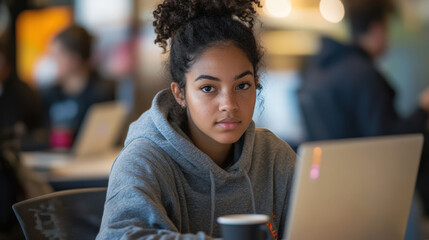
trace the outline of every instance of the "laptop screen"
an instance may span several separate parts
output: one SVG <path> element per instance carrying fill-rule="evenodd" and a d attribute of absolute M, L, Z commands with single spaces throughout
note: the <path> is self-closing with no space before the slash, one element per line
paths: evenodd
<path fill-rule="evenodd" d="M 299 147 L 291 200 L 289 208 L 290 213 L 287 222 L 285 239 L 403 239 L 405 232 L 418 169 L 423 141 L 422 134 L 355 139 L 305 143 Z"/>

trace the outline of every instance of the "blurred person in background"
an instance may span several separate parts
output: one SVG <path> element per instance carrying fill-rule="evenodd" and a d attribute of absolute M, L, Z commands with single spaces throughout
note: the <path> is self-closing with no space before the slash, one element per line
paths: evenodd
<path fill-rule="evenodd" d="M 388 18 L 394 9 L 392 2 L 387 0 L 350 0 L 345 2 L 346 10 L 350 24 L 352 41 L 348 46 L 328 38 L 322 37 L 320 51 L 310 59 L 304 71 L 302 85 L 299 91 L 299 98 L 305 121 L 307 140 L 315 140 L 348 138 L 394 134 L 423 132 L 427 121 L 429 106 L 429 91 L 424 91 L 420 98 L 420 105 L 409 118 L 401 118 L 396 111 L 394 106 L 395 92 L 383 75 L 377 68 L 375 61 L 385 52 L 388 42 Z"/>
<path fill-rule="evenodd" d="M 303 80 L 301 88 L 298 92 L 300 104 L 303 115 L 307 141 L 330 139 L 352 138 L 396 134 L 419 133 L 427 133 L 426 129 L 429 109 L 429 90 L 427 89 L 422 92 L 419 99 L 419 105 L 411 115 L 405 118 L 400 117 L 394 106 L 395 96 L 395 91 L 377 67 L 375 62 L 386 50 L 388 46 L 388 21 L 395 8 L 392 1 L 384 0 L 349 0 L 344 2 L 346 9 L 346 16 L 349 20 L 351 33 L 351 44 L 345 45 L 323 36 L 321 40 L 321 49 L 315 56 L 311 57 L 303 73 Z M 425 141 L 417 184 L 418 189 L 425 204 L 425 212 L 429 214 L 429 185 L 427 160 L 429 147 L 427 141 Z"/>
<path fill-rule="evenodd" d="M 42 110 L 36 92 L 25 83 L 17 78 L 13 71 L 12 62 L 12 48 L 9 40 L 10 34 L 9 21 L 8 17 L 3 17 L 0 21 L 0 239 L 24 239 L 20 226 L 12 210 L 12 204 L 25 199 L 34 197 L 51 192 L 52 188 L 35 172 L 23 166 L 20 161 L 20 150 L 27 148 L 31 148 L 38 144 L 37 136 L 42 124 Z M 3 16 L 8 15 L 8 10 L 5 4 L 0 0 L 0 13 Z"/>
<path fill-rule="evenodd" d="M 106 101 L 114 100 L 115 91 L 112 81 L 104 80 L 94 69 L 91 64 L 92 45 L 93 41 L 92 37 L 83 27 L 76 25 L 72 25 L 65 29 L 56 36 L 51 44 L 51 54 L 53 59 L 56 64 L 57 74 L 57 79 L 54 85 L 41 91 L 45 110 L 46 125 L 50 130 L 50 145 L 54 148 L 70 148 L 77 133 L 90 106 L 95 103 Z"/>
<path fill-rule="evenodd" d="M 4 33 L 0 35 L 0 113 L 0 132 L 15 132 L 20 135 L 22 135 L 22 141 L 29 142 L 30 134 L 42 126 L 42 118 L 40 101 L 35 91 L 24 82 L 20 80 L 13 74 L 10 59 L 10 46 L 8 43 L 8 35 Z"/>

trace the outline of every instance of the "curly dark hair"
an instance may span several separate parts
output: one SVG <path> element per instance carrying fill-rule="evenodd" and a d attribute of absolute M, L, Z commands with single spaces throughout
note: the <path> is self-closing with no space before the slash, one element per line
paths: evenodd
<path fill-rule="evenodd" d="M 256 12 L 253 5 L 261 8 L 261 4 L 259 0 L 248 1 L 242 0 L 164 0 L 163 3 L 159 4 L 153 13 L 155 20 L 153 23 L 157 36 L 154 42 L 164 49 L 165 54 L 168 44 L 168 40 L 170 40 L 169 64 L 170 72 L 173 81 L 178 83 L 181 88 L 185 88 L 185 74 L 198 56 L 205 50 L 210 47 L 220 44 L 231 43 L 242 50 L 246 55 L 253 66 L 256 77 L 259 63 L 262 57 L 262 53 L 253 33 L 253 28 L 256 16 Z"/>

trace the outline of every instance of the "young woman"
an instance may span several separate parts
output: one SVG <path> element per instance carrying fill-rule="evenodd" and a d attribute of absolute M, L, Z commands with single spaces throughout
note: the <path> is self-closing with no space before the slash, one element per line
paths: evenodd
<path fill-rule="evenodd" d="M 154 11 L 157 42 L 165 49 L 170 39 L 169 66 L 172 79 L 171 88 L 159 92 L 153 101 L 152 107 L 131 125 L 124 149 L 118 157 L 111 171 L 107 196 L 101 228 L 97 239 L 207 239 L 220 236 L 220 228 L 216 221 L 217 217 L 229 214 L 258 213 L 272 216 L 269 225 L 275 239 L 283 234 L 287 212 L 288 198 L 295 159 L 295 154 L 288 145 L 267 130 L 256 129 L 252 120 L 258 84 L 258 66 L 261 54 L 252 30 L 255 13 L 253 4 L 261 5 L 258 1 L 210 0 L 166 0 Z"/>

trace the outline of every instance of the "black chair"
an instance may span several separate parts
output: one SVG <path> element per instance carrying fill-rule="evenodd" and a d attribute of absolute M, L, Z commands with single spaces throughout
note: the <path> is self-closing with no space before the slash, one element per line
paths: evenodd
<path fill-rule="evenodd" d="M 81 189 L 67 190 L 44 195 L 16 203 L 12 207 L 19 221 L 24 234 L 27 240 L 35 239 L 39 240 L 48 239 L 77 239 L 81 240 L 88 239 L 95 239 L 99 229 L 103 212 L 104 204 L 106 196 L 106 188 L 87 188 Z"/>

